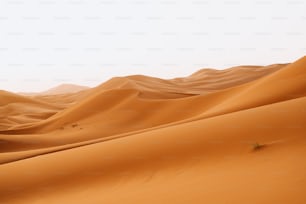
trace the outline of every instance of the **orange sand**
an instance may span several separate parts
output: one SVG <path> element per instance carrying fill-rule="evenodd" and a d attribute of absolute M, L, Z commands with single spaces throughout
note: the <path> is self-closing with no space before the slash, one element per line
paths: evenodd
<path fill-rule="evenodd" d="M 187 77 L 168 80 L 138 75 L 114 78 L 92 89 L 69 90 L 66 85 L 38 95 L 23 96 L 3 91 L 0 92 L 0 203 L 17 204 L 74 203 L 106 204 L 119 203 L 144 203 L 148 204 L 167 203 L 183 204 L 192 203 L 226 204 L 230 203 L 241 204 L 305 204 L 306 198 L 306 56 L 293 63 L 264 66 L 240 66 L 221 71 L 210 69 L 203 69 Z"/>

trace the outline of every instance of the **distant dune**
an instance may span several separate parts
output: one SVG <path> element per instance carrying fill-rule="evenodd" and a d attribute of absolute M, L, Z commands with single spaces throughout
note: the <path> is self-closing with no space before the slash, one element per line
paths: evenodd
<path fill-rule="evenodd" d="M 39 93 L 42 95 L 57 95 L 61 94 L 74 93 L 79 92 L 84 90 L 89 89 L 89 87 L 76 85 L 72 84 L 63 84 L 56 87 L 50 89 L 46 91 Z"/>
<path fill-rule="evenodd" d="M 55 95 L 66 94 L 75 93 L 89 89 L 89 87 L 72 84 L 61 84 L 61 85 L 54 87 L 46 91 L 34 93 L 28 93 L 24 92 L 19 94 L 29 96 L 46 95 Z"/>
<path fill-rule="evenodd" d="M 116 203 L 173 203 L 178 204 L 195 203 L 224 204 L 228 203 L 243 204 L 264 204 L 279 203 L 304 204 L 306 184 L 306 141 L 306 56 L 290 64 L 276 64 L 268 66 L 237 66 L 225 70 L 203 69 L 187 77 L 166 80 L 147 76 L 137 75 L 113 78 L 94 88 L 65 84 L 33 96 L 22 96 L 4 91 L 0 91 L 0 203 L 28 204 L 37 203 L 105 203 L 109 204 Z"/>

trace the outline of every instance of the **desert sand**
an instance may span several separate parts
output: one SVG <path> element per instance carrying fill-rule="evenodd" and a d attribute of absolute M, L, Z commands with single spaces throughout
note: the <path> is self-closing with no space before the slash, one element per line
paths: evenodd
<path fill-rule="evenodd" d="M 306 196 L 306 56 L 290 64 L 276 64 L 268 66 L 237 66 L 225 70 L 203 69 L 187 77 L 166 80 L 147 76 L 137 75 L 113 78 L 94 88 L 67 86 L 61 86 L 44 93 L 29 96 L 0 91 L 0 203 L 10 204 L 83 203 L 98 204 L 141 203 L 150 204 L 165 203 L 184 204 L 188 203 L 227 204 L 305 204 Z"/>

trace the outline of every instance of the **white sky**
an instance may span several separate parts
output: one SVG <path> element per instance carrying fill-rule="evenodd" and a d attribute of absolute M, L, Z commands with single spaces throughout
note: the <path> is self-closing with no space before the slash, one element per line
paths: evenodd
<path fill-rule="evenodd" d="M 142 74 L 166 78 L 185 76 L 201 68 L 210 67 L 222 69 L 230 66 L 246 64 L 262 65 L 291 62 L 306 54 L 306 1 L 300 0 L 242 0 L 238 1 L 234 0 L 127 0 L 0 0 L 0 89 L 15 91 L 41 91 L 62 83 L 74 83 L 84 85 L 95 86 L 112 77 L 133 74 Z"/>

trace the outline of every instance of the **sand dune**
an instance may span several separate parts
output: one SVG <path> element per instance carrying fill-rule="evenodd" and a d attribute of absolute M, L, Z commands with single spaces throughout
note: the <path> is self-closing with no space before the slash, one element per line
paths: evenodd
<path fill-rule="evenodd" d="M 46 102 L 23 96 L 8 92 L 4 91 L 0 91 L 0 130 L 10 129 L 12 128 L 21 127 L 17 125 L 22 125 L 27 123 L 36 122 L 40 121 L 47 118 L 56 113 L 61 109 L 57 104 L 51 104 Z"/>
<path fill-rule="evenodd" d="M 0 203 L 169 203 L 213 203 L 217 204 L 234 203 L 248 203 L 252 204 L 267 203 L 284 203 L 303 204 L 305 200 L 306 178 L 305 147 L 306 121 L 306 56 L 290 64 L 278 64 L 267 66 L 241 66 L 223 70 L 203 69 L 187 77 L 168 80 L 138 75 L 114 78 L 94 88 L 75 93 L 29 97 L 21 96 L 4 91 L 0 92 Z"/>
<path fill-rule="evenodd" d="M 36 92 L 30 93 L 20 93 L 21 95 L 30 96 L 40 96 L 51 95 L 55 95 L 68 94 L 75 93 L 89 89 L 89 87 L 72 84 L 62 84 L 58 86 L 57 86 L 42 92 L 40 92 L 34 93 Z"/>

